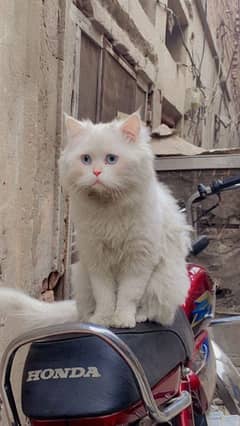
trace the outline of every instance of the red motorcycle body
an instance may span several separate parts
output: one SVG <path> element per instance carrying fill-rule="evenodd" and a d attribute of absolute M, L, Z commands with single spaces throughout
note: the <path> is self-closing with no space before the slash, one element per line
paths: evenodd
<path fill-rule="evenodd" d="M 131 374 L 123 365 L 124 361 L 117 358 L 106 348 L 99 346 L 99 341 L 88 341 L 88 336 L 78 337 L 77 350 L 75 347 L 76 341 L 34 343 L 31 347 L 25 364 L 22 387 L 22 400 L 23 410 L 33 426 L 104 426 L 127 425 L 138 421 L 146 416 L 144 405 L 140 397 L 138 399 Z M 118 331 L 120 336 L 130 346 L 142 364 L 146 373 L 150 370 L 148 379 L 151 385 L 154 397 L 158 405 L 164 405 L 183 390 L 189 391 L 192 395 L 193 404 L 179 415 L 174 424 L 181 426 L 195 426 L 193 413 L 204 414 L 208 408 L 215 388 L 215 363 L 207 328 L 204 327 L 204 320 L 214 311 L 215 293 L 213 283 L 206 271 L 202 267 L 189 263 L 188 268 L 190 283 L 188 296 L 176 322 L 175 328 L 162 327 L 158 325 L 151 326 L 143 325 L 141 330 L 128 330 Z M 100 360 L 99 368 L 92 377 L 84 367 L 63 368 L 63 354 L 66 349 L 70 359 L 74 351 L 78 354 L 82 366 L 89 353 L 90 365 L 94 365 L 94 359 Z M 62 382 L 73 375 L 73 370 L 81 380 L 83 384 L 72 393 L 72 386 L 77 386 L 79 380 L 72 381 L 71 387 L 67 388 L 65 395 L 59 396 L 62 391 Z M 98 387 L 98 371 L 107 371 L 107 365 L 110 370 L 106 390 L 104 383 L 102 389 Z M 99 400 L 114 399 L 110 405 L 106 404 L 98 408 Z M 85 382 L 83 378 L 92 379 L 93 383 L 92 387 Z M 65 413 L 63 406 L 73 405 L 72 411 L 67 408 Z M 74 394 L 78 397 L 79 404 L 74 404 Z M 185 348 L 185 353 L 180 347 L 183 341 Z M 123 398 L 123 403 L 119 403 L 118 398 Z M 178 355 L 174 357 L 174 353 L 179 351 Z M 47 406 L 50 398 L 52 403 Z M 158 356 L 153 355 L 154 350 Z M 47 352 L 48 357 L 43 358 Z M 159 367 L 159 380 L 157 371 Z"/>

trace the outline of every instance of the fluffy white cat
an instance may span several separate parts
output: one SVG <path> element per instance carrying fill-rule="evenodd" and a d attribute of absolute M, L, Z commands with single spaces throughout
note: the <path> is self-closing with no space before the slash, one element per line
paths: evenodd
<path fill-rule="evenodd" d="M 189 288 L 189 281 L 186 269 L 185 258 L 190 247 L 189 230 L 184 217 L 180 212 L 176 202 L 166 187 L 158 182 L 154 172 L 152 151 L 149 142 L 149 135 L 146 127 L 142 125 L 139 115 L 135 113 L 123 121 L 95 124 L 89 121 L 80 122 L 68 116 L 65 117 L 68 143 L 59 160 L 61 181 L 64 189 L 70 196 L 72 216 L 76 231 L 80 261 L 73 277 L 73 289 L 76 301 L 66 301 L 49 304 L 41 302 L 14 290 L 4 288 L 0 288 L 0 312 L 9 316 L 20 315 L 24 320 L 24 329 L 74 320 L 79 320 L 117 327 L 134 327 L 137 321 L 153 320 L 165 324 L 170 324 L 173 320 L 177 307 L 184 302 Z"/>

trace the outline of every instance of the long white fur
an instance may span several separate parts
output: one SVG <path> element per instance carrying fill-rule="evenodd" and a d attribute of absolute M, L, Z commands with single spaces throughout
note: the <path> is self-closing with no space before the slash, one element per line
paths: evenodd
<path fill-rule="evenodd" d="M 90 122 L 80 122 L 66 116 L 68 143 L 59 162 L 61 179 L 65 191 L 69 193 L 73 220 L 76 229 L 80 261 L 73 275 L 72 283 L 76 301 L 66 301 L 50 304 L 36 300 L 16 290 L 0 288 L 0 315 L 16 319 L 16 331 L 20 332 L 31 328 L 77 320 L 90 321 L 108 326 L 125 327 L 135 327 L 136 321 L 153 320 L 166 324 L 172 323 L 178 305 L 183 303 L 187 294 L 189 285 L 185 261 L 190 245 L 189 230 L 184 217 L 180 212 L 176 202 L 166 187 L 157 181 L 154 171 L 152 154 L 147 129 L 141 125 L 139 116 L 135 114 L 123 122 L 102 123 L 95 125 Z M 104 158 L 109 153 L 118 155 L 118 162 L 114 165 L 105 165 Z M 84 154 L 92 154 L 93 162 L 89 167 L 82 164 L 80 156 Z M 96 177 L 93 173 L 93 168 L 101 169 L 100 184 L 95 184 Z"/>
<path fill-rule="evenodd" d="M 154 173 L 153 160 L 147 129 L 140 122 L 140 118 L 134 114 L 123 123 L 115 121 L 111 123 L 94 125 L 90 122 L 80 123 L 68 117 L 67 124 L 69 143 L 60 160 L 60 169 L 63 186 L 70 196 L 71 200 L 73 220 L 76 230 L 81 263 L 74 286 L 79 313 L 82 319 L 106 325 L 121 327 L 134 327 L 137 320 L 155 320 L 164 324 L 172 322 L 178 305 L 183 303 L 188 292 L 189 282 L 186 270 L 185 258 L 190 247 L 189 230 L 184 217 L 180 212 L 176 202 L 166 187 L 158 182 Z M 111 166 L 104 165 L 103 159 L 107 153 L 117 154 L 119 158 L 118 164 Z M 93 162 L 89 167 L 80 165 L 80 159 L 82 154 L 92 154 Z M 102 170 L 101 181 L 104 185 L 92 186 L 96 179 L 92 172 L 94 167 Z"/>
<path fill-rule="evenodd" d="M 78 321 L 78 313 L 76 303 L 75 301 L 64 301 L 53 303 L 47 303 L 36 299 L 27 295 L 20 291 L 12 288 L 0 287 L 0 358 L 10 341 L 17 337 L 21 334 L 36 328 L 52 325 L 65 322 Z"/>
<path fill-rule="evenodd" d="M 66 321 L 75 321 L 78 317 L 78 313 L 75 300 L 73 300 L 51 303 L 47 303 L 36 299 L 16 289 L 1 287 L 0 290 L 0 314 L 2 318 L 11 318 L 16 320 L 16 328 L 21 328 L 21 323 L 25 321 L 30 324 L 28 328 L 25 324 L 24 329 L 30 328 L 29 329 L 41 326 L 54 324 L 63 322 L 63 318 Z"/>

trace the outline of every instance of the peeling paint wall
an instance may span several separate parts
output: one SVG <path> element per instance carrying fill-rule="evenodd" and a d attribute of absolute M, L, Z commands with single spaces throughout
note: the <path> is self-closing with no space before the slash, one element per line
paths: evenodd
<path fill-rule="evenodd" d="M 233 98 L 233 94 L 231 91 L 231 80 L 229 72 L 231 64 L 225 47 L 218 36 L 221 20 L 227 10 L 227 6 L 220 0 L 215 1 L 205 3 L 205 1 L 193 2 L 192 8 L 193 16 L 189 19 L 188 40 L 188 44 L 200 74 L 203 87 L 202 93 L 205 97 L 202 111 L 197 109 L 193 116 L 189 114 L 186 118 L 184 127 L 183 136 L 188 140 L 207 149 L 212 148 L 238 147 L 240 144 L 240 136 L 237 117 L 239 105 L 239 99 Z M 204 18 L 199 16 L 199 7 L 196 6 L 202 3 L 203 13 L 207 15 Z M 226 29 L 226 36 L 229 40 L 229 36 L 234 30 L 233 26 Z M 188 79 L 187 88 L 194 86 L 190 73 Z M 219 128 L 215 126 L 215 121 L 216 115 L 220 120 Z M 232 1 L 231 6 L 233 12 L 236 8 L 236 1 Z M 204 28 L 209 28 L 210 35 L 207 31 Z M 218 14 L 214 13 L 217 9 Z M 203 19 L 205 23 L 204 27 Z"/>
<path fill-rule="evenodd" d="M 234 147 L 239 146 L 240 134 L 238 120 L 239 97 L 233 97 L 228 76 L 229 56 L 225 45 L 224 50 L 217 36 L 222 16 L 226 17 L 227 7 L 223 0 L 216 1 L 219 6 L 219 13 L 214 15 L 215 2 L 211 2 L 209 6 L 205 11 L 205 1 L 191 2 L 183 0 L 142 1 L 122 0 L 93 0 L 86 2 L 82 0 L 73 1 L 85 16 L 88 23 L 109 40 L 116 52 L 120 54 L 152 83 L 154 94 L 161 93 L 161 106 L 159 114 L 159 96 L 154 97 L 155 101 L 153 106 L 154 126 L 160 123 L 161 115 L 175 113 L 175 122 L 179 133 L 189 141 L 207 149 L 213 147 Z M 168 46 L 166 34 L 171 9 L 174 13 L 175 27 L 182 26 L 177 37 Z M 194 109 L 191 105 L 197 100 L 193 90 L 199 85 L 201 90 L 197 90 L 198 104 Z M 225 28 L 229 35 L 234 29 L 234 18 L 230 23 L 230 29 Z M 232 6 L 234 16 L 237 9 L 237 1 L 233 0 Z M 215 127 L 215 119 L 216 115 L 220 120 L 219 129 Z M 169 106 L 165 111 L 164 103 Z M 238 78 L 236 84 L 240 87 Z"/>
<path fill-rule="evenodd" d="M 4 284 L 19 287 L 32 292 L 53 267 L 59 267 L 60 249 L 57 235 L 59 224 L 57 211 L 58 203 L 58 186 L 56 168 L 56 156 L 59 149 L 60 140 L 57 136 L 57 118 L 59 82 L 58 76 L 62 60 L 59 53 L 61 14 L 57 0 L 49 2 L 32 1 L 18 2 L 11 0 L 7 2 L 1 2 L 0 9 L 0 50 L 1 64 L 0 81 L 1 99 L 0 106 L 1 110 L 0 139 L 1 146 L 0 167 L 0 197 L 2 201 L 0 208 L 0 268 L 1 278 Z"/>
<path fill-rule="evenodd" d="M 57 160 L 62 142 L 62 108 L 68 103 L 63 97 L 63 86 L 68 84 L 70 77 L 64 75 L 63 60 L 64 50 L 65 0 L 30 0 L 22 1 L 11 0 L 0 2 L 0 171 L 0 279 L 3 285 L 20 288 L 39 297 L 42 280 L 54 269 L 62 270 L 66 233 L 64 223 L 65 210 L 58 179 Z M 0 329 L 0 352 L 6 341 L 15 336 L 16 324 L 8 321 L 7 326 Z M 14 388 L 19 392 L 20 379 L 19 375 L 22 357 L 19 358 L 15 366 L 14 379 Z M 7 422 L 4 416 L 1 425 L 6 426 Z"/>

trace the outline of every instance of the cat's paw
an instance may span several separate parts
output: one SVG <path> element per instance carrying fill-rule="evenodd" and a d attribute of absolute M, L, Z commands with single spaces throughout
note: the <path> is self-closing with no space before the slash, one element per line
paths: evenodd
<path fill-rule="evenodd" d="M 136 325 L 136 319 L 134 314 L 128 313 L 115 313 L 111 322 L 111 326 L 115 328 L 134 328 Z"/>
<path fill-rule="evenodd" d="M 109 317 L 102 315 L 98 314 L 94 314 L 89 317 L 88 322 L 99 325 L 107 327 L 111 326 L 110 325 L 110 321 Z"/>

